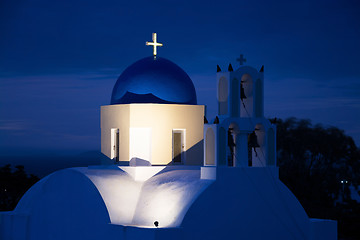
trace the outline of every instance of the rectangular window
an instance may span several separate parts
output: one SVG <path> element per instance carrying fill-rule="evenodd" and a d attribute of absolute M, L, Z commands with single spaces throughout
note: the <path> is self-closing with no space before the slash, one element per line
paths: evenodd
<path fill-rule="evenodd" d="M 183 129 L 174 129 L 172 133 L 172 139 L 173 145 L 172 150 L 172 155 L 173 159 L 172 159 L 174 164 L 180 164 L 185 162 L 185 130 Z"/>
<path fill-rule="evenodd" d="M 112 128 L 111 131 L 111 159 L 117 162 L 119 161 L 119 143 L 120 145 L 119 138 L 119 129 L 117 128 Z"/>

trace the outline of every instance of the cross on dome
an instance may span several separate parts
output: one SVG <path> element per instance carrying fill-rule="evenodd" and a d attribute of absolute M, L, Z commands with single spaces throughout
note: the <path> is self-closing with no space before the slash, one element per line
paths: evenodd
<path fill-rule="evenodd" d="M 243 54 L 240 54 L 240 58 L 235 59 L 238 61 L 239 61 L 240 65 L 243 65 L 244 62 L 246 62 L 246 58 L 243 57 Z"/>
<path fill-rule="evenodd" d="M 157 40 L 157 35 L 156 33 L 152 33 L 152 38 L 153 42 L 146 42 L 146 45 L 150 45 L 153 46 L 153 54 L 155 58 L 157 54 L 157 47 L 160 47 L 164 45 L 162 43 L 158 43 Z"/>

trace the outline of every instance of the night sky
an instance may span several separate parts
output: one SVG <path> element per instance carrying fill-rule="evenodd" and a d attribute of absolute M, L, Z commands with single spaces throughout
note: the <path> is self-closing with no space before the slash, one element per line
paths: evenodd
<path fill-rule="evenodd" d="M 158 41 L 165 45 L 158 49 L 158 55 L 174 62 L 186 71 L 195 84 L 199 104 L 207 105 L 207 116 L 210 120 L 216 116 L 216 64 L 225 70 L 230 62 L 236 70 L 239 64 L 236 60 L 242 53 L 247 60 L 246 64 L 260 69 L 261 65 L 265 65 L 265 116 L 282 118 L 293 117 L 309 119 L 313 122 L 341 128 L 360 145 L 360 4 L 356 1 L 244 1 L 240 0 L 230 1 L 115 1 L 74 0 L 70 1 L 20 0 L 0 0 L 0 154 L 16 154 L 46 151 L 68 152 L 100 150 L 100 106 L 109 104 L 113 86 L 124 69 L 137 60 L 152 55 L 152 47 L 145 46 L 145 41 L 151 41 L 151 32 L 158 32 Z"/>

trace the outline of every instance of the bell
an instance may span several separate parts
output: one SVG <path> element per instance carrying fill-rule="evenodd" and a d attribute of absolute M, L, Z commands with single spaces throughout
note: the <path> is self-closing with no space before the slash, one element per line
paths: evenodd
<path fill-rule="evenodd" d="M 249 147 L 254 148 L 258 148 L 261 146 L 258 144 L 257 137 L 255 131 L 252 131 L 254 132 L 250 133 L 248 140 L 249 140 Z"/>
<path fill-rule="evenodd" d="M 234 140 L 234 138 L 232 134 L 233 129 L 231 128 L 229 128 L 228 133 L 228 146 L 231 148 L 235 146 L 236 146 Z M 233 149 L 230 150 L 233 151 Z"/>
<path fill-rule="evenodd" d="M 244 84 L 240 83 L 240 96 L 241 100 L 246 99 L 247 98 L 245 94 L 243 85 Z"/>

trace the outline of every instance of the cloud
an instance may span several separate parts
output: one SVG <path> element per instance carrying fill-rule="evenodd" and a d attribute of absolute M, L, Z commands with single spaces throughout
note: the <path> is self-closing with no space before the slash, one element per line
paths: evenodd
<path fill-rule="evenodd" d="M 6 131 L 20 131 L 28 128 L 28 123 L 27 125 L 26 121 L 20 120 L 0 120 L 0 132 L 1 130 Z"/>

